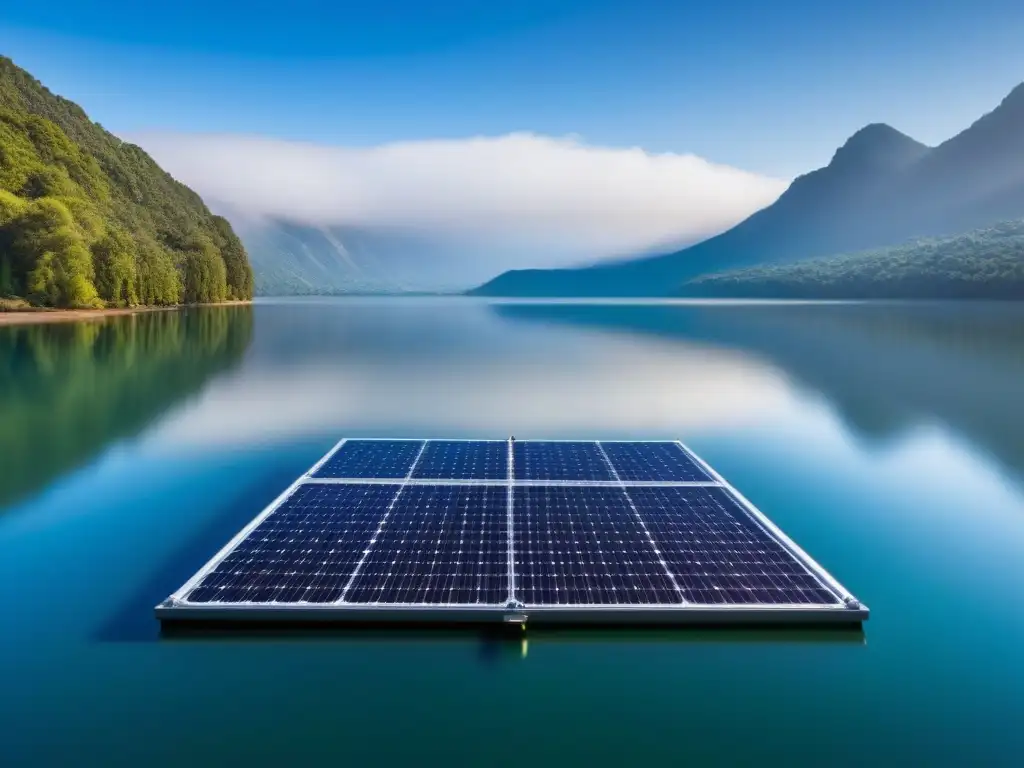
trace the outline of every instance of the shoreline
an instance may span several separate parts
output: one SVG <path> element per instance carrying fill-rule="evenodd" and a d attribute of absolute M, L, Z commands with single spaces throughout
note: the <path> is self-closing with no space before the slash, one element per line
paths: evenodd
<path fill-rule="evenodd" d="M 252 305 L 252 300 L 200 304 L 165 306 L 152 306 L 94 309 L 52 309 L 46 308 L 7 310 L 0 311 L 0 327 L 7 326 L 37 324 L 104 320 L 112 317 L 127 316 L 152 312 L 180 310 L 193 307 L 238 306 Z"/>

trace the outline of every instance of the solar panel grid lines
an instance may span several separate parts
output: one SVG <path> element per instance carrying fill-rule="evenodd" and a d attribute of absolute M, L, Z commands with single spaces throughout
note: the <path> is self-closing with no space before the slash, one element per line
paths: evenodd
<path fill-rule="evenodd" d="M 551 485 L 516 487 L 517 528 L 515 548 L 519 598 L 526 606 L 563 605 L 680 604 L 680 597 L 636 519 L 629 513 L 627 500 L 620 488 Z"/>
<path fill-rule="evenodd" d="M 516 576 L 514 550 L 514 493 L 515 471 L 514 438 L 510 437 L 506 443 L 507 459 L 506 494 L 507 498 L 507 556 L 508 584 L 507 605 L 511 607 L 517 605 L 516 593 Z"/>
<path fill-rule="evenodd" d="M 338 603 L 344 601 L 369 553 L 380 534 L 381 531 L 405 487 L 403 483 L 398 489 L 387 508 L 378 525 L 371 539 L 368 543 L 338 599 Z M 412 475 L 418 461 L 426 447 L 426 441 L 422 441 L 418 451 L 404 479 L 406 482 Z"/>
<path fill-rule="evenodd" d="M 676 579 L 651 535 L 643 519 L 633 503 L 628 491 L 618 473 L 616 468 L 611 461 L 602 443 L 598 441 L 596 445 L 602 456 L 607 463 L 615 481 L 619 484 L 632 512 L 640 523 L 648 540 L 660 563 L 665 570 L 678 594 L 681 602 L 687 602 L 686 598 Z"/>
<path fill-rule="evenodd" d="M 326 453 L 305 472 L 296 482 L 303 482 L 307 481 L 314 476 L 321 467 L 326 463 L 348 442 L 348 438 L 340 438 L 333 446 L 330 450 Z"/>
<path fill-rule="evenodd" d="M 829 596 L 829 604 L 834 601 L 830 599 L 835 596 L 844 604 L 849 604 L 853 607 L 860 607 L 860 603 L 801 547 L 781 530 L 752 503 L 720 474 L 703 459 L 692 451 L 681 441 L 675 441 L 681 450 L 685 453 L 713 480 L 725 489 L 746 515 L 752 520 L 771 538 L 778 542 L 789 554 L 797 562 L 821 585 Z"/>
<path fill-rule="evenodd" d="M 352 486 L 336 487 L 302 484 L 221 558 L 186 595 L 189 602 L 229 602 L 242 603 L 303 602 L 326 603 L 339 598 L 356 560 L 355 553 L 365 546 L 385 509 L 398 490 L 398 486 Z"/>
<path fill-rule="evenodd" d="M 594 441 L 516 441 L 514 445 L 515 459 L 515 480 L 564 481 L 613 481 L 607 462 L 602 457 Z"/>
<path fill-rule="evenodd" d="M 663 487 L 632 490 L 634 506 L 647 521 L 647 526 L 681 585 L 688 602 L 702 604 L 835 604 L 839 599 L 826 590 L 804 566 L 761 528 L 723 487 Z"/>
<path fill-rule="evenodd" d="M 695 462 L 679 444 L 674 442 L 654 443 L 618 442 L 598 442 L 606 459 L 618 479 L 624 482 L 633 481 L 673 482 L 686 481 L 693 482 L 712 481 L 711 477 Z"/>
<path fill-rule="evenodd" d="M 859 623 L 869 611 L 722 477 L 679 441 L 444 440 L 342 439 L 156 610 L 159 618 L 323 616 L 334 619 L 387 617 L 436 620 L 523 620 L 527 614 L 549 620 L 613 621 L 628 614 L 652 621 L 682 622 L 751 616 L 755 621 L 826 620 Z"/>
<path fill-rule="evenodd" d="M 508 454 L 506 441 L 432 440 L 428 440 L 424 454 L 418 462 L 415 471 L 410 479 L 423 480 L 433 480 L 438 479 L 458 481 L 465 480 L 506 480 L 508 476 Z"/>
<path fill-rule="evenodd" d="M 737 489 L 703 459 L 692 451 L 681 441 L 674 441 L 685 452 L 715 481 L 728 491 L 731 496 L 740 504 L 749 517 L 756 521 L 767 533 L 783 545 L 789 553 L 811 573 L 826 589 L 840 598 L 844 603 L 856 608 L 863 608 L 860 602 L 808 553 L 779 528 Z"/>
<path fill-rule="evenodd" d="M 545 480 L 528 480 L 514 479 L 513 484 L 517 486 L 543 486 L 552 485 L 621 487 L 648 486 L 659 487 L 667 485 L 678 486 L 719 486 L 716 481 L 679 481 L 675 482 L 655 481 L 625 481 Z M 411 478 L 403 483 L 409 485 L 506 485 L 509 481 L 505 479 L 479 479 Z M 396 482 L 399 478 L 332 478 L 312 477 L 302 481 L 306 483 L 327 484 L 388 484 Z"/>
<path fill-rule="evenodd" d="M 169 600 L 172 605 L 177 602 L 184 599 L 203 579 L 211 571 L 239 545 L 261 523 L 278 509 L 304 482 L 306 475 L 302 475 L 277 496 L 263 511 L 247 524 L 233 537 L 201 568 L 174 593 L 170 596 Z M 323 462 L 346 441 L 342 439 L 322 458 L 318 464 Z"/>
<path fill-rule="evenodd" d="M 446 605 L 451 604 L 503 605 L 508 595 L 506 489 L 498 486 L 405 486 L 373 544 L 367 547 L 367 554 L 344 600 L 349 603 Z"/>
<path fill-rule="evenodd" d="M 404 439 L 388 440 L 350 439 L 345 441 L 309 475 L 319 478 L 360 478 L 399 479 L 406 478 L 422 451 L 426 441 Z"/>

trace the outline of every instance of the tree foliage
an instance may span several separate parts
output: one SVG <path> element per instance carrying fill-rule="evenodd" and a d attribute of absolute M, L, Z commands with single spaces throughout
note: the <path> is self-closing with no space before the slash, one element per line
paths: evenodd
<path fill-rule="evenodd" d="M 254 279 L 245 249 L 225 219 L 212 215 L 197 194 L 169 176 L 140 148 L 122 141 L 90 121 L 78 105 L 54 95 L 7 58 L 0 57 L 0 295 L 22 296 L 39 305 L 61 307 L 129 306 L 139 304 L 165 305 L 251 299 Z"/>
<path fill-rule="evenodd" d="M 111 228 L 99 239 L 92 244 L 92 257 L 95 270 L 95 284 L 100 297 L 108 306 L 131 306 L 139 303 L 138 290 L 138 267 L 135 255 L 134 243 L 129 235 L 122 230 Z"/>
<path fill-rule="evenodd" d="M 207 237 L 195 237 L 185 247 L 182 273 L 184 278 L 183 295 L 186 303 L 211 303 L 224 301 L 227 297 L 227 284 L 225 264 L 217 249 Z"/>
<path fill-rule="evenodd" d="M 252 298 L 254 290 L 254 275 L 245 248 L 227 220 L 219 216 L 213 216 L 214 242 L 223 259 L 226 271 L 226 282 L 228 298 L 238 300 Z"/>
<path fill-rule="evenodd" d="M 832 299 L 891 299 L 914 298 L 939 299 L 1024 299 L 1024 222 L 1023 218 L 956 236 L 915 240 L 902 245 L 845 255 L 723 272 L 694 279 L 683 285 L 680 294 L 687 295 L 750 298 Z"/>

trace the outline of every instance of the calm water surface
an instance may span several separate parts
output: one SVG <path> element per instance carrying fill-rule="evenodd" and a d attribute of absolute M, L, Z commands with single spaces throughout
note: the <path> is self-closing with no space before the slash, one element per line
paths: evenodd
<path fill-rule="evenodd" d="M 0 761 L 1 765 L 509 765 L 1020 765 L 1024 735 L 1024 311 L 1008 307 L 787 305 L 721 306 L 494 304 L 465 300 L 359 300 L 266 301 L 253 307 L 154 314 L 99 323 L 0 329 Z M 526 643 L 466 633 L 288 633 L 162 637 L 151 608 L 184 581 L 258 511 L 343 435 L 503 437 L 678 438 L 687 441 L 873 610 L 863 632 L 529 631 Z"/>

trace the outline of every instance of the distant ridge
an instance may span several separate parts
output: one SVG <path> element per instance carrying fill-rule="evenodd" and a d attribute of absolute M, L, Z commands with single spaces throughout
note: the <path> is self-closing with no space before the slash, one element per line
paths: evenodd
<path fill-rule="evenodd" d="M 953 138 L 932 149 L 882 123 L 871 124 L 856 132 L 838 149 L 827 166 L 798 177 L 775 203 L 757 212 L 725 233 L 675 253 L 577 269 L 509 271 L 470 292 L 481 295 L 541 296 L 661 296 L 675 294 L 684 282 L 700 275 L 748 266 L 773 264 L 891 245 L 916 237 L 950 235 L 1024 216 L 1024 83 L 1013 90 L 999 106 Z"/>
<path fill-rule="evenodd" d="M 929 152 L 929 148 L 885 123 L 871 123 L 853 134 L 834 154 L 828 166 L 833 168 L 846 166 L 880 170 L 895 170 L 906 166 L 916 161 Z"/>

